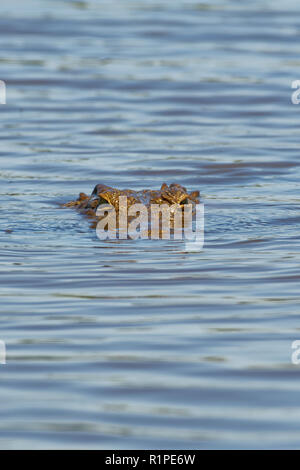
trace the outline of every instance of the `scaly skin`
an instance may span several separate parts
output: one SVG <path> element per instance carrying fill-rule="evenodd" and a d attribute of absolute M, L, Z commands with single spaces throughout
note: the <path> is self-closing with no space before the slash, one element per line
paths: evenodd
<path fill-rule="evenodd" d="M 96 216 L 96 212 L 99 205 L 104 204 L 110 204 L 115 208 L 117 215 L 119 212 L 119 196 L 127 196 L 127 204 L 128 208 L 132 205 L 138 203 L 142 203 L 149 209 L 152 203 L 160 205 L 165 204 L 171 206 L 178 203 L 178 208 L 184 204 L 191 204 L 194 206 L 199 203 L 199 191 L 195 191 L 188 193 L 186 188 L 178 184 L 173 183 L 169 186 L 164 182 L 159 190 L 146 190 L 136 191 L 128 189 L 121 190 L 101 184 L 96 185 L 90 197 L 84 193 L 81 192 L 77 200 L 64 204 L 63 207 L 74 207 L 89 217 L 95 220 L 93 227 L 100 218 Z"/>

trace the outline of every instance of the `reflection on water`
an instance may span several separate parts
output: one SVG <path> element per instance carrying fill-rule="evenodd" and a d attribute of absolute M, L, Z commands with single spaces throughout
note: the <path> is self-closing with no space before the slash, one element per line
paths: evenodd
<path fill-rule="evenodd" d="M 0 107 L 1 253 L 1 340 L 7 344 L 7 365 L 0 365 L 0 447 L 5 448 L 284 448 L 299 447 L 299 367 L 291 363 L 292 341 L 300 339 L 299 316 L 299 108 L 291 103 L 291 82 L 299 78 L 299 5 L 294 1 L 261 0 L 243 4 L 230 0 L 170 2 L 123 1 L 28 1 L 23 9 L 17 0 L 0 5 L 0 78 L 7 83 L 7 104 Z M 99 240 L 86 219 L 71 209 L 61 209 L 58 204 L 70 200 L 83 191 L 89 194 L 97 183 L 136 189 L 160 187 L 162 181 L 179 183 L 191 190 L 200 189 L 205 206 L 205 249 L 188 251 L 183 240 Z"/>

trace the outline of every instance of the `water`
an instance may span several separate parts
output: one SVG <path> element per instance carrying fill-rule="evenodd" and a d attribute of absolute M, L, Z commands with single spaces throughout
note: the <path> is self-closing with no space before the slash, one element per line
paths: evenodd
<path fill-rule="evenodd" d="M 1 171 L 1 322 L 0 339 L 7 344 L 7 365 L 0 365 L 0 447 L 8 449 L 71 448 L 141 449 L 298 448 L 300 440 L 300 367 L 291 363 L 291 342 L 299 338 L 299 271 L 300 251 L 299 228 L 299 107 L 291 103 L 291 81 L 299 79 L 299 3 L 295 1 L 260 0 L 248 3 L 231 0 L 191 1 L 79 1 L 29 0 L 23 4 L 17 0 L 0 4 L 0 79 L 7 81 L 7 105 L 0 105 Z M 85 219 L 73 210 L 58 207 L 83 191 L 90 193 L 96 183 L 136 189 L 159 187 L 163 181 L 180 183 L 190 190 L 200 190 L 205 207 L 205 244 L 202 252 L 188 252 L 181 241 L 100 241 Z"/>

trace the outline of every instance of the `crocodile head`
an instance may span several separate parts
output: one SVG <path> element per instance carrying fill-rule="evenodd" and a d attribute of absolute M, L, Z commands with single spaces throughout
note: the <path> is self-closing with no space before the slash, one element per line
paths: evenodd
<path fill-rule="evenodd" d="M 95 208 L 100 204 L 108 204 L 112 206 L 117 210 L 119 210 L 119 200 L 120 196 L 126 196 L 129 208 L 132 204 L 141 203 L 148 207 L 152 204 L 166 204 L 170 206 L 177 204 L 181 205 L 191 203 L 198 203 L 199 191 L 188 193 L 186 188 L 178 184 L 173 183 L 169 186 L 164 182 L 159 190 L 151 190 L 147 189 L 139 191 L 136 191 L 128 189 L 121 190 L 101 184 L 97 184 L 87 202 L 87 207 Z"/>
<path fill-rule="evenodd" d="M 199 203 L 199 191 L 188 192 L 185 187 L 175 183 L 168 185 L 164 182 L 159 190 L 146 189 L 138 191 L 127 189 L 122 190 L 107 186 L 103 184 L 97 184 L 94 188 L 90 196 L 80 192 L 79 198 L 75 201 L 71 201 L 63 206 L 68 207 L 74 207 L 83 213 L 96 221 L 100 219 L 97 216 L 97 209 L 101 206 L 102 211 L 109 211 L 114 209 L 118 214 L 122 208 L 123 200 L 127 210 L 134 204 L 142 204 L 148 208 L 152 205 L 167 205 L 170 209 L 171 222 L 177 209 L 182 207 L 186 204 L 192 204 L 193 207 Z"/>

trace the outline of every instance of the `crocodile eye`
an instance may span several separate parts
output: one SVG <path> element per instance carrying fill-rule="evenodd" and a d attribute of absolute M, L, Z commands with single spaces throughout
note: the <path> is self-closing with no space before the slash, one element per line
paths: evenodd
<path fill-rule="evenodd" d="M 98 204 L 110 204 L 108 200 L 102 196 L 99 196 L 98 202 L 100 203 Z"/>
<path fill-rule="evenodd" d="M 180 202 L 180 205 L 188 204 L 189 201 L 188 198 L 186 198 Z"/>

